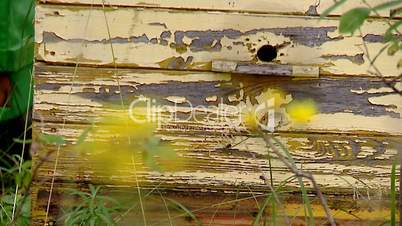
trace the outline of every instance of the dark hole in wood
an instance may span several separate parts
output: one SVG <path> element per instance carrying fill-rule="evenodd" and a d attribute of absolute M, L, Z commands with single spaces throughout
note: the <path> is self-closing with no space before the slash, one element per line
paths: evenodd
<path fill-rule="evenodd" d="M 257 51 L 257 55 L 258 59 L 265 62 L 269 62 L 273 60 L 277 57 L 277 51 L 275 47 L 271 45 L 264 45 Z"/>

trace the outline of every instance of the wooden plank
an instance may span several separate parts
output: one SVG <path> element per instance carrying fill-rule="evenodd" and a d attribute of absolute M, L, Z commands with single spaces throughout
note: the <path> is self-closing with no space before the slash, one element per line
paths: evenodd
<path fill-rule="evenodd" d="M 148 225 L 169 225 L 169 218 L 162 198 L 175 200 L 188 208 L 205 225 L 214 225 L 218 226 L 233 225 L 251 225 L 258 210 L 258 204 L 261 206 L 267 194 L 262 194 L 251 191 L 247 194 L 242 193 L 238 194 L 204 193 L 191 192 L 191 194 L 186 194 L 171 192 L 161 189 L 156 189 L 151 195 L 143 198 L 146 219 Z M 390 218 L 389 202 L 383 200 L 379 200 L 373 197 L 369 200 L 361 196 L 354 199 L 347 197 L 331 196 L 328 201 L 333 215 L 338 225 L 349 226 L 379 225 Z M 137 208 L 128 208 L 138 205 L 138 197 L 135 187 L 109 187 L 102 187 L 100 193 L 108 195 L 122 202 L 125 208 L 125 215 L 118 223 L 121 225 L 130 225 L 134 222 L 141 224 L 143 221 L 142 216 Z M 281 207 L 277 214 L 278 225 L 284 225 L 284 210 L 289 217 L 292 225 L 304 225 L 305 221 L 302 201 L 299 194 L 281 194 L 283 209 Z M 80 185 L 66 184 L 56 182 L 53 192 L 54 201 L 50 205 L 50 222 L 61 216 L 63 207 L 68 207 L 72 202 L 71 198 L 67 195 L 66 188 L 73 188 L 87 191 L 86 185 L 82 184 Z M 49 192 L 49 184 L 36 184 L 37 191 L 32 196 L 37 197 L 37 201 L 35 205 L 35 210 L 32 214 L 32 218 L 31 225 L 44 225 L 44 222 Z M 190 220 L 182 213 L 173 208 L 169 208 L 170 216 L 173 225 L 194 225 L 194 222 Z M 326 221 L 325 214 L 317 199 L 312 198 L 312 206 L 314 213 L 316 223 L 320 225 L 326 225 Z M 271 220 L 270 208 L 269 207 L 264 216 Z M 151 190 L 142 190 L 142 194 L 147 194 Z M 247 185 L 243 185 L 239 184 L 238 186 L 247 188 Z"/>
<path fill-rule="evenodd" d="M 121 6 L 140 7 L 159 8 L 182 9 L 205 10 L 212 10 L 231 11 L 244 12 L 267 13 L 292 14 L 295 15 L 319 15 L 334 3 L 332 0 L 322 0 L 318 2 L 315 0 L 300 0 L 296 1 L 290 0 L 286 1 L 280 0 L 193 0 L 189 1 L 167 0 L 105 0 L 104 3 L 107 6 Z M 41 3 L 66 4 L 74 4 L 79 5 L 81 4 L 102 6 L 102 0 L 40 0 Z M 334 11 L 331 15 L 339 15 L 355 7 L 366 7 L 362 0 L 354 0 L 348 2 Z M 371 0 L 369 5 L 374 6 L 386 2 L 386 0 Z M 379 12 L 381 16 L 388 17 L 390 12 L 386 10 L 380 11 Z"/>
<path fill-rule="evenodd" d="M 350 36 L 340 35 L 337 30 L 338 20 L 333 18 L 321 20 L 317 17 L 285 16 L 202 11 L 198 12 L 151 9 L 127 8 L 108 8 L 105 12 L 97 6 L 92 9 L 87 7 L 52 5 L 38 5 L 37 10 L 36 32 L 37 52 L 37 60 L 60 64 L 73 64 L 77 63 L 100 66 L 108 66 L 141 67 L 186 70 L 211 70 L 212 60 L 247 61 L 258 63 L 256 52 L 262 46 L 267 44 L 278 47 L 278 56 L 274 63 L 320 67 L 321 75 L 368 75 L 369 63 L 363 54 L 362 40 L 358 35 Z M 383 20 L 372 19 L 362 27 L 363 38 L 373 56 L 383 47 L 382 36 L 388 26 Z M 376 63 L 381 72 L 387 76 L 397 76 L 401 73 L 396 67 L 398 61 L 402 56 L 400 52 L 395 56 L 388 56 L 385 52 L 378 57 Z M 109 44 L 108 26 L 113 46 Z M 106 15 L 109 27 L 105 22 Z"/>
<path fill-rule="evenodd" d="M 357 134 L 379 134 L 402 135 L 401 120 L 402 104 L 401 97 L 394 93 L 379 80 L 364 78 L 335 78 L 323 77 L 319 79 L 304 80 L 287 78 L 275 78 L 245 75 L 236 75 L 202 72 L 193 72 L 142 70 L 89 68 L 81 67 L 77 70 L 76 76 L 73 80 L 74 67 L 45 66 L 39 63 L 36 68 L 35 119 L 47 122 L 61 122 L 65 120 L 69 123 L 90 123 L 101 115 L 111 111 L 111 104 L 120 105 L 120 94 L 126 106 L 142 95 L 155 100 L 154 105 L 164 109 L 160 115 L 166 124 L 173 130 L 182 126 L 187 127 L 191 130 L 206 131 L 223 130 L 240 132 L 235 130 L 243 127 L 238 122 L 239 112 L 234 111 L 245 102 L 248 96 L 255 104 L 262 94 L 271 90 L 282 90 L 286 95 L 287 101 L 310 98 L 315 101 L 320 113 L 314 116 L 311 121 L 303 125 L 296 124 L 288 120 L 288 116 L 285 110 L 286 104 L 276 111 L 276 131 L 291 131 Z M 168 118 L 175 113 L 185 118 L 191 116 L 191 120 L 174 122 Z M 225 122 L 218 120 L 219 116 L 225 116 L 231 112 L 222 113 L 221 108 L 225 108 L 235 112 Z M 210 120 L 201 117 L 213 113 L 217 114 L 216 120 Z M 152 114 L 160 114 L 156 109 Z M 120 90 L 117 85 L 119 80 Z"/>
<path fill-rule="evenodd" d="M 278 79 L 224 74 L 165 71 L 91 68 L 80 67 L 73 77 L 74 67 L 45 66 L 37 63 L 36 72 L 36 92 L 34 116 L 34 133 L 57 134 L 63 136 L 68 143 L 60 149 L 58 160 L 59 164 L 56 174 L 51 173 L 54 165 L 57 147 L 43 144 L 34 158 L 51 153 L 38 172 L 38 179 L 44 183 L 49 183 L 54 174 L 58 182 L 77 183 L 90 182 L 118 186 L 135 186 L 137 180 L 145 187 L 159 186 L 166 189 L 182 191 L 198 191 L 211 192 L 217 190 L 232 193 L 237 189 L 236 184 L 247 184 L 253 191 L 262 192 L 268 188 L 259 177 L 268 172 L 267 152 L 264 141 L 260 138 L 245 132 L 241 126 L 233 127 L 201 117 L 203 110 L 196 110 L 196 117 L 186 121 L 189 108 L 177 100 L 189 100 L 195 105 L 216 106 L 220 104 L 217 98 L 224 97 L 223 104 L 234 106 L 246 96 L 258 96 L 260 92 L 266 89 L 282 89 L 293 98 L 308 97 L 315 99 L 322 113 L 318 115 L 319 120 L 300 128 L 290 126 L 277 129 L 276 137 L 288 147 L 298 165 L 313 173 L 318 183 L 326 194 L 340 194 L 352 196 L 356 190 L 362 191 L 373 189 L 376 193 L 389 189 L 389 176 L 392 162 L 402 145 L 400 126 L 400 99 L 391 100 L 396 97 L 379 81 L 365 78 L 325 78 L 306 80 Z M 109 107 L 119 102 L 121 94 L 125 103 L 141 95 L 150 96 L 165 106 L 173 106 L 177 104 L 180 120 L 168 120 L 159 127 L 157 131 L 164 141 L 172 145 L 181 158 L 182 170 L 156 173 L 138 161 L 135 173 L 130 164 L 121 163 L 117 172 L 126 172 L 115 176 L 111 175 L 109 170 L 100 170 L 95 166 L 100 164 L 95 162 L 74 147 L 74 142 L 93 121 L 97 121 L 102 114 L 117 110 Z M 273 155 L 272 163 L 274 176 L 274 184 L 278 184 L 293 174 Z M 102 125 L 95 135 L 100 141 L 110 139 L 106 125 Z M 295 181 L 287 185 L 287 191 L 298 191 L 298 185 Z M 240 100 L 231 102 L 228 93 L 233 93 L 234 89 Z M 208 101 L 211 94 L 216 96 L 215 101 Z M 120 90 L 116 85 L 119 78 Z M 115 149 L 114 156 L 120 156 Z M 93 135 L 87 139 L 95 139 Z M 133 179 L 135 174 L 139 179 Z"/>
<path fill-rule="evenodd" d="M 104 164 L 113 164 L 125 154 L 116 147 L 112 150 L 108 150 L 111 155 L 107 158 L 108 163 L 92 158 L 90 153 L 95 150 L 81 150 L 72 145 L 89 125 L 84 125 L 45 123 L 34 122 L 35 133 L 56 134 L 63 136 L 68 145 L 62 147 L 58 156 L 58 166 L 56 174 L 52 174 L 56 158 L 57 146 L 45 145 L 40 145 L 40 152 L 36 153 L 35 157 L 46 156 L 46 160 L 39 170 L 37 178 L 44 183 L 49 183 L 54 175 L 58 182 L 81 183 L 89 182 L 97 184 L 120 186 L 136 186 L 137 181 L 144 187 L 151 188 L 157 185 L 161 188 L 180 191 L 195 191 L 212 192 L 216 190 L 231 193 L 236 191 L 236 184 L 247 184 L 254 192 L 263 192 L 269 188 L 260 177 L 269 175 L 268 153 L 262 138 L 245 135 L 239 135 L 230 137 L 223 131 L 215 131 L 214 134 L 196 131 L 171 131 L 159 130 L 158 135 L 167 143 L 173 146 L 178 156 L 174 161 L 177 165 L 175 169 L 157 172 L 148 167 L 141 161 L 136 162 L 136 170 L 126 161 L 120 161 L 118 167 L 112 170 Z M 279 133 L 275 136 L 288 148 L 297 164 L 305 170 L 312 173 L 325 194 L 342 195 L 352 196 L 356 190 L 362 192 L 366 190 L 387 192 L 390 185 L 390 176 L 392 162 L 402 145 L 402 137 L 386 137 L 354 135 L 308 134 L 298 133 Z M 273 184 L 278 185 L 292 175 L 284 164 L 278 160 L 276 155 L 271 152 L 271 163 L 273 175 Z M 286 190 L 295 192 L 299 191 L 298 181 L 293 181 L 286 184 Z M 110 139 L 110 135 L 103 137 L 98 134 L 88 136 L 89 140 L 96 139 L 100 142 L 105 139 Z M 102 134 L 108 130 L 103 124 L 96 132 Z M 312 185 L 306 182 L 308 188 Z"/>

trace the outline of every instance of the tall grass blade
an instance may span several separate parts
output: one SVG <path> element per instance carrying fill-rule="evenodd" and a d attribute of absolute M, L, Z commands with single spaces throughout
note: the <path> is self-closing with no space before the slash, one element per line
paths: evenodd
<path fill-rule="evenodd" d="M 271 209 L 272 207 L 271 214 L 271 218 L 272 218 L 271 220 L 272 224 L 270 225 L 275 226 L 277 225 L 277 213 L 276 204 L 274 199 L 271 199 Z"/>
<path fill-rule="evenodd" d="M 259 208 L 259 211 L 256 216 L 252 224 L 252 226 L 258 226 L 261 219 L 266 208 L 273 198 L 273 194 L 271 192 L 266 198 L 264 201 L 263 205 Z M 279 192 L 284 186 L 294 180 L 294 176 L 290 176 L 292 177 L 289 177 L 280 183 L 277 189 L 276 188 L 276 192 Z"/>
<path fill-rule="evenodd" d="M 299 177 L 297 178 L 300 186 L 300 189 L 302 193 L 302 197 L 305 208 L 307 212 L 307 215 L 309 219 L 308 222 L 305 223 L 308 225 L 315 225 L 315 222 L 313 213 L 311 203 L 309 199 L 307 191 L 305 188 L 303 180 L 301 177 Z M 273 137 L 272 138 L 276 144 L 280 145 L 279 146 L 285 154 L 285 156 L 289 161 L 293 167 L 297 168 L 296 164 L 289 151 L 288 150 L 277 138 Z"/>
<path fill-rule="evenodd" d="M 172 199 L 167 198 L 165 199 L 172 203 L 174 207 L 178 210 L 182 211 L 183 212 L 189 217 L 193 220 L 195 221 L 198 226 L 203 226 L 202 222 L 198 220 L 198 219 L 190 210 L 180 203 Z"/>

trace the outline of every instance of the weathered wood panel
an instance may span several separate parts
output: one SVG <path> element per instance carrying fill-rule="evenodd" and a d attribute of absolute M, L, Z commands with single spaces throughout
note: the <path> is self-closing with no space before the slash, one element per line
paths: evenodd
<path fill-rule="evenodd" d="M 136 174 L 131 164 L 121 163 L 115 176 L 106 169 L 100 169 L 98 165 L 103 164 L 90 159 L 86 154 L 79 151 L 72 145 L 88 126 L 67 124 L 61 129 L 60 124 L 35 122 L 35 131 L 51 134 L 58 134 L 64 137 L 68 143 L 63 147 L 58 159 L 58 168 L 55 176 L 57 181 L 81 183 L 88 182 L 98 184 L 136 186 L 136 176 L 143 187 L 152 187 L 157 185 L 161 188 L 182 191 L 223 191 L 234 193 L 237 189 L 235 184 L 243 184 L 249 186 L 254 192 L 261 192 L 268 189 L 260 176 L 269 174 L 268 155 L 265 144 L 261 138 L 243 135 L 229 138 L 225 132 L 203 133 L 195 131 L 158 132 L 162 139 L 176 147 L 176 151 L 180 157 L 177 161 L 183 162 L 180 168 L 174 171 L 158 172 L 153 171 L 140 162 L 136 163 Z M 276 135 L 280 141 L 289 148 L 296 162 L 305 170 L 313 173 L 318 183 L 326 194 L 344 194 L 352 196 L 356 189 L 366 190 L 375 189 L 386 194 L 390 186 L 389 175 L 393 159 L 397 156 L 397 150 L 401 148 L 402 142 L 401 137 L 375 137 L 352 135 L 308 134 L 286 133 L 280 133 Z M 51 182 L 57 146 L 43 146 L 38 154 L 42 156 L 49 152 L 53 153 L 46 160 L 38 173 L 38 179 L 45 182 Z M 273 181 L 276 186 L 293 174 L 271 153 L 272 161 Z M 299 183 L 295 180 L 287 184 L 287 191 L 298 191 Z M 249 138 L 240 144 L 234 146 L 246 138 Z M 109 162 L 113 162 L 112 155 Z M 226 145 L 232 144 L 233 148 Z"/>
<path fill-rule="evenodd" d="M 215 106 L 219 104 L 218 98 L 223 97 L 223 104 L 236 105 L 238 101 L 230 101 L 230 96 L 235 94 L 242 99 L 246 96 L 256 96 L 266 88 L 282 89 L 294 98 L 314 98 L 322 112 L 317 122 L 300 128 L 290 126 L 279 128 L 276 136 L 288 147 L 297 163 L 305 170 L 312 172 L 325 193 L 337 195 L 342 194 L 352 198 L 358 192 L 376 191 L 370 196 L 385 194 L 389 186 L 389 175 L 392 162 L 402 145 L 402 139 L 400 129 L 400 97 L 396 98 L 380 81 L 364 78 L 323 78 L 311 80 L 294 80 L 287 78 L 269 78 L 201 72 L 197 73 L 191 72 L 88 68 L 82 67 L 78 69 L 73 81 L 73 67 L 47 66 L 39 63 L 36 68 L 36 92 L 34 120 L 34 129 L 37 133 L 60 134 L 69 142 L 60 150 L 56 174 L 53 174 L 56 146 L 42 146 L 37 154 L 44 156 L 49 150 L 53 153 L 40 169 L 38 179 L 43 183 L 50 183 L 53 175 L 58 183 L 84 183 L 88 182 L 118 186 L 135 186 L 138 178 L 142 187 L 159 186 L 168 190 L 235 193 L 239 189 L 236 185 L 242 184 L 257 192 L 266 191 L 267 187 L 259 176 L 269 173 L 267 151 L 262 139 L 244 132 L 241 127 L 237 128 L 208 121 L 167 121 L 159 128 L 158 133 L 164 141 L 172 144 L 183 159 L 183 170 L 158 173 L 151 170 L 139 162 L 134 173 L 131 165 L 120 164 L 118 172 L 125 172 L 115 178 L 106 172 L 92 169 L 99 163 L 93 162 L 75 148 L 73 144 L 90 123 L 108 111 L 111 103 L 118 103 L 121 95 L 126 104 L 140 95 L 150 96 L 165 106 L 173 105 L 172 101 L 181 106 L 177 109 L 185 116 L 189 108 L 181 105 L 177 100 L 188 100 L 197 105 Z M 273 181 L 276 185 L 293 174 L 273 155 L 272 159 Z M 298 191 L 298 184 L 294 181 L 287 185 L 287 191 Z M 116 85 L 118 79 L 120 84 L 120 93 Z M 203 111 L 197 111 L 197 115 L 202 115 Z M 212 102 L 210 96 L 216 96 Z M 240 191 L 247 192 L 245 187 Z"/>
<path fill-rule="evenodd" d="M 214 112 L 219 114 L 220 107 L 238 106 L 249 97 L 253 100 L 269 89 L 278 89 L 286 93 L 289 100 L 311 98 L 316 102 L 320 112 L 308 123 L 302 126 L 286 120 L 286 111 L 278 112 L 277 119 L 277 131 L 328 132 L 332 133 L 379 134 L 402 135 L 401 121 L 402 105 L 402 98 L 394 93 L 379 80 L 364 78 L 326 78 L 304 80 L 287 78 L 274 78 L 244 75 L 234 75 L 218 73 L 200 72 L 185 72 L 142 70 L 88 68 L 80 67 L 73 80 L 74 68 L 70 67 L 46 66 L 40 63 L 36 68 L 36 88 L 34 117 L 45 122 L 61 122 L 65 119 L 67 123 L 89 123 L 108 111 L 110 104 L 120 105 L 121 95 L 127 107 L 142 94 L 155 100 L 155 106 L 165 107 L 164 112 L 161 116 L 172 130 L 180 130 L 180 123 L 191 130 L 204 131 L 225 130 L 234 132 L 236 127 L 218 120 L 201 119 L 196 121 L 194 117 L 187 122 L 176 122 L 166 119 L 172 114 L 180 112 L 182 119 L 195 114 L 201 116 Z M 228 116 L 228 122 L 237 118 Z M 156 115 L 159 111 L 153 111 Z M 118 86 L 120 82 L 120 92 Z"/>
<path fill-rule="evenodd" d="M 306 98 L 313 98 L 320 111 L 309 123 L 302 125 L 289 121 L 284 105 L 275 113 L 276 137 L 288 147 L 298 166 L 312 173 L 328 199 L 337 222 L 353 225 L 363 224 L 363 219 L 380 224 L 389 217 L 387 206 L 391 165 L 402 145 L 402 98 L 394 94 L 378 79 L 366 77 L 369 63 L 365 57 L 360 35 L 346 36 L 338 34 L 338 18 L 321 19 L 317 17 L 334 1 L 316 1 L 240 0 L 190 1 L 162 0 L 145 1 L 127 0 L 105 1 L 106 7 L 103 12 L 101 0 L 40 0 L 37 10 L 36 32 L 37 60 L 47 62 L 37 64 L 35 79 L 34 134 L 33 156 L 36 163 L 49 152 L 53 152 L 39 169 L 33 194 L 34 224 L 42 225 L 51 183 L 54 176 L 53 198 L 50 207 L 50 218 L 54 219 L 59 213 L 66 187 L 85 187 L 86 183 L 106 185 L 108 192 L 124 190 L 124 197 L 136 197 L 133 193 L 138 183 L 142 188 L 151 189 L 156 187 L 193 210 L 203 208 L 202 212 L 195 212 L 204 223 L 215 225 L 249 225 L 257 210 L 254 197 L 267 192 L 269 188 L 260 177 L 269 173 L 268 156 L 264 141 L 237 124 L 235 112 L 220 112 L 219 107 L 227 108 L 239 106 L 249 97 L 254 104 L 266 90 L 283 90 L 287 101 Z M 75 143 L 85 129 L 108 113 L 115 112 L 122 101 L 125 106 L 142 96 L 150 97 L 163 110 L 154 112 L 163 122 L 156 132 L 164 141 L 174 147 L 179 156 L 180 169 L 155 172 L 141 162 L 134 163 L 135 167 L 123 161 L 115 174 L 102 167 L 104 163 L 97 162 L 76 148 Z M 274 63 L 319 68 L 321 77 L 316 79 L 275 78 L 195 71 L 211 71 L 213 61 L 230 61 L 261 64 L 256 57 L 257 50 L 266 43 L 277 47 L 279 53 Z M 383 47 L 382 35 L 388 26 L 383 20 L 374 17 L 362 27 L 363 37 L 373 55 Z M 285 209 L 296 223 L 303 223 L 303 205 L 298 194 L 300 190 L 297 181 L 286 184 Z M 392 58 L 385 53 L 377 59 L 378 68 L 388 77 L 401 74 L 395 66 L 402 54 Z M 293 174 L 271 153 L 272 161 L 273 182 L 275 186 Z M 37 140 L 39 133 L 62 135 L 67 143 L 58 150 L 57 146 L 40 144 Z M 211 207 L 212 200 L 245 197 L 251 195 L 245 202 Z M 364 5 L 360 1 L 351 1 L 330 15 L 336 16 L 351 8 Z M 312 191 L 315 215 L 325 224 L 325 215 Z M 103 133 L 106 127 L 102 124 L 97 132 L 97 139 L 106 140 L 111 136 Z M 163 219 L 160 209 L 151 209 L 150 219 Z M 48 66 L 80 63 L 75 74 L 75 67 Z M 177 225 L 193 225 L 181 218 Z M 117 69 L 113 66 L 150 69 Z M 374 0 L 369 3 L 375 5 L 385 0 Z M 382 11 L 380 16 L 388 16 L 389 11 Z M 171 120 L 171 114 L 178 116 L 179 120 Z M 227 121 L 219 121 L 219 116 L 224 116 Z M 213 120 L 209 119 L 210 114 L 218 116 Z M 160 225 L 169 223 L 154 221 Z M 57 171 L 53 172 L 57 160 Z"/>
<path fill-rule="evenodd" d="M 140 7 L 159 8 L 182 9 L 205 10 L 215 10 L 230 11 L 247 12 L 272 13 L 302 15 L 319 15 L 334 3 L 332 0 L 320 0 L 322 1 L 310 0 L 284 1 L 278 0 L 190 0 L 181 1 L 177 0 L 112 0 L 114 1 L 106 0 L 105 1 L 99 0 L 39 0 L 43 3 L 70 4 L 102 5 L 102 1 L 107 6 L 125 6 Z M 348 2 L 330 14 L 333 15 L 339 15 L 350 9 L 357 7 L 364 7 L 366 6 L 362 0 L 354 0 Z M 373 6 L 386 2 L 386 0 L 372 0 L 368 3 Z M 388 17 L 391 12 L 384 10 L 379 12 L 381 16 Z"/>
<path fill-rule="evenodd" d="M 183 11 L 130 8 L 108 8 L 104 13 L 101 7 L 88 8 L 90 7 L 39 5 L 37 9 L 36 35 L 37 47 L 37 59 L 51 63 L 56 63 L 102 65 L 113 65 L 129 67 L 140 67 L 189 70 L 211 70 L 212 60 L 247 61 L 257 62 L 256 52 L 262 45 L 269 44 L 278 48 L 278 57 L 274 62 L 284 64 L 318 66 L 322 75 L 368 75 L 369 63 L 363 53 L 362 39 L 357 34 L 353 36 L 343 36 L 338 33 L 338 19 L 321 19 L 317 17 L 285 16 L 199 11 Z M 362 26 L 363 37 L 372 55 L 376 54 L 383 46 L 382 35 L 388 26 L 385 21 L 374 19 Z M 401 72 L 395 67 L 402 53 L 392 56 L 382 53 L 375 62 L 385 76 L 398 76 Z M 109 28 L 112 46 L 109 41 L 109 34 L 107 28 Z M 107 27 L 105 17 L 109 23 Z"/>

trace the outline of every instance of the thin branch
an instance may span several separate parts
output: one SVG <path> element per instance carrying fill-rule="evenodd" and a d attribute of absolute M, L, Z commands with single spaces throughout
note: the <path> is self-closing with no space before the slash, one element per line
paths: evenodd
<path fill-rule="evenodd" d="M 270 162 L 271 157 L 269 157 L 270 178 L 269 180 L 265 175 L 264 171 L 261 168 L 259 164 L 257 164 L 259 170 L 262 174 L 261 178 L 268 187 L 270 190 L 276 202 L 280 207 L 280 208 L 284 210 L 285 213 L 284 214 L 285 221 L 287 225 L 291 225 L 291 223 L 285 211 L 284 205 L 283 205 L 278 196 L 274 188 L 273 181 L 272 169 L 271 160 Z M 256 159 L 255 155 L 253 153 L 253 159 Z"/>
<path fill-rule="evenodd" d="M 384 84 L 390 88 L 396 93 L 402 96 L 402 90 L 398 90 L 393 83 L 395 82 L 392 82 L 388 81 L 375 64 L 375 61 L 372 60 L 370 56 L 369 50 L 366 42 L 362 39 L 362 42 L 364 49 L 366 57 L 369 61 L 370 62 L 370 66 L 375 70 L 375 73 L 373 73 L 377 78 L 381 79 Z M 362 36 L 362 32 L 360 28 L 359 30 L 361 38 Z M 376 60 L 378 55 L 378 53 L 375 58 Z M 397 76 L 400 77 L 401 77 L 401 75 Z"/>
<path fill-rule="evenodd" d="M 261 177 L 264 181 L 264 182 L 268 187 L 270 189 L 273 196 L 277 204 L 280 205 L 280 209 L 281 207 L 284 211 L 285 209 L 283 205 L 279 199 L 278 195 L 277 195 L 275 190 L 274 189 L 268 181 L 268 179 L 264 176 L 266 175 L 262 175 Z M 292 225 L 286 213 L 285 212 L 285 216 L 284 216 L 286 224 L 288 225 Z"/>

